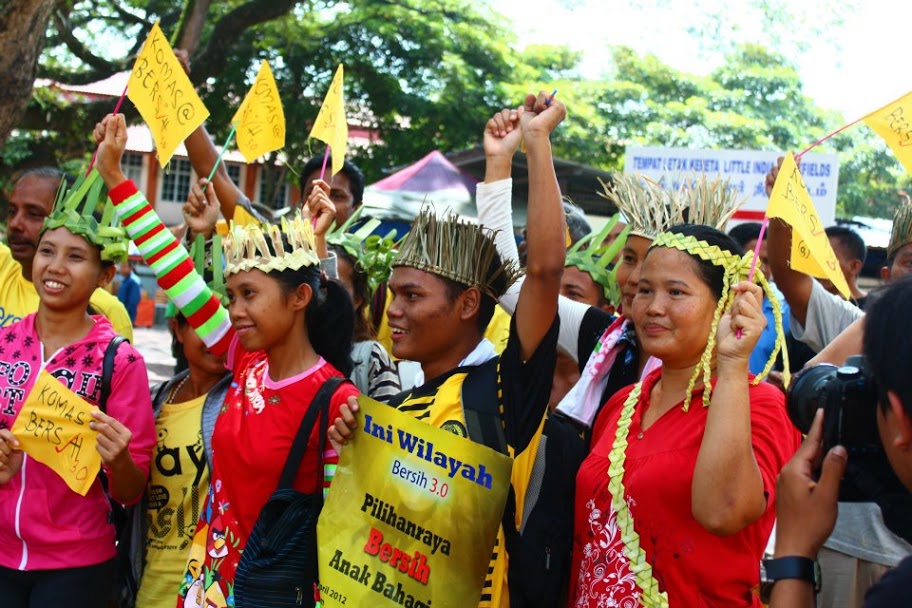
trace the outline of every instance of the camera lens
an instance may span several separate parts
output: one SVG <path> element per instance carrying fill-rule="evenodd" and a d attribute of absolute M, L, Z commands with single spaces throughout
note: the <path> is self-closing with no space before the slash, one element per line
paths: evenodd
<path fill-rule="evenodd" d="M 787 400 L 787 411 L 792 422 L 801 432 L 806 434 L 809 430 L 813 421 L 817 409 L 826 408 L 831 390 L 830 386 L 838 374 L 836 366 L 828 364 L 821 364 L 799 371 L 794 377 L 788 391 Z"/>

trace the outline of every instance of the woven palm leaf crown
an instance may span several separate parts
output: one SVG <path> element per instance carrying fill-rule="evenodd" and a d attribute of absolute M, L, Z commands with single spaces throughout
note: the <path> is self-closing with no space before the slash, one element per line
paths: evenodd
<path fill-rule="evenodd" d="M 617 207 L 630 226 L 630 234 L 653 240 L 661 233 L 676 225 L 689 224 L 710 226 L 723 231 L 729 220 L 744 201 L 729 185 L 728 180 L 715 179 L 711 180 L 704 175 L 690 181 L 684 180 L 682 186 L 676 190 L 668 189 L 644 176 L 614 172 L 611 176 L 611 185 L 601 181 L 604 192 L 599 194 Z"/>
<path fill-rule="evenodd" d="M 567 250 L 565 266 L 573 266 L 590 275 L 593 281 L 601 287 L 605 298 L 611 302 L 617 302 L 616 285 L 612 263 L 624 245 L 630 226 L 625 227 L 617 239 L 607 245 L 602 244 L 621 219 L 620 214 L 614 214 L 600 231 L 591 233 L 583 237 Z"/>
<path fill-rule="evenodd" d="M 109 204 L 106 188 L 96 168 L 87 174 L 79 177 L 72 187 L 67 188 L 65 179 L 61 180 L 52 211 L 44 221 L 39 237 L 46 231 L 63 227 L 73 234 L 80 236 L 100 250 L 101 260 L 105 262 L 119 262 L 128 256 L 128 242 L 126 230 L 120 226 L 115 214 L 113 204 Z M 100 219 L 95 218 L 99 205 L 104 205 Z"/>
<path fill-rule="evenodd" d="M 442 217 L 438 217 L 430 206 L 424 206 L 414 221 L 409 234 L 405 237 L 392 266 L 407 266 L 438 275 L 464 285 L 477 288 L 494 299 L 498 299 L 521 274 L 515 261 L 504 262 L 497 253 L 492 232 L 481 226 L 462 219 L 450 210 Z M 496 259 L 500 262 L 492 268 Z"/>
<path fill-rule="evenodd" d="M 904 194 L 904 201 L 894 214 L 891 235 L 887 251 L 888 259 L 892 259 L 893 257 L 900 248 L 912 242 L 912 201 L 909 196 Z"/>
<path fill-rule="evenodd" d="M 267 273 L 274 271 L 296 270 L 302 267 L 318 265 L 320 261 L 315 248 L 315 238 L 311 223 L 302 217 L 300 212 L 295 212 L 291 219 L 282 216 L 280 225 L 256 222 L 240 225 L 231 222 L 228 233 L 223 240 L 226 277 L 238 272 L 257 269 Z"/>

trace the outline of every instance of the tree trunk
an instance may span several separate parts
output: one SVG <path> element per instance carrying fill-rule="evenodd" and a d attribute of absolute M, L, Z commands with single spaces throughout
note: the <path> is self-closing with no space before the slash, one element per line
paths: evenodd
<path fill-rule="evenodd" d="M 17 124 L 31 96 L 32 92 L 38 58 L 43 48 L 49 19 L 55 0 L 6 0 L 0 4 L 0 145 L 4 144 L 11 131 Z"/>
<path fill-rule="evenodd" d="M 189 3 L 185 7 L 185 13 L 182 17 L 180 28 L 180 34 L 177 47 L 186 50 L 192 56 L 198 46 L 211 0 L 189 0 Z"/>

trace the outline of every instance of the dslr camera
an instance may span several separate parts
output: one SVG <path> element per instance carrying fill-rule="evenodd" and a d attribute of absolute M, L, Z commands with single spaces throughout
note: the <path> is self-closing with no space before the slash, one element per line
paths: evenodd
<path fill-rule="evenodd" d="M 841 488 L 840 502 L 874 501 L 881 493 L 908 492 L 892 471 L 881 442 L 876 419 L 878 392 L 874 379 L 867 369 L 863 355 L 851 356 L 841 367 L 828 364 L 822 364 L 802 370 L 795 376 L 788 391 L 787 406 L 789 416 L 794 425 L 803 433 L 808 433 L 817 409 L 824 409 L 823 453 L 836 445 L 843 445 L 848 453 L 849 466 Z"/>
<path fill-rule="evenodd" d="M 809 430 L 817 409 L 823 408 L 823 454 L 836 445 L 844 446 L 848 454 L 847 470 L 840 486 L 839 502 L 876 502 L 881 506 L 887 526 L 904 538 L 912 538 L 912 526 L 905 522 L 912 497 L 892 470 L 881 441 L 877 426 L 878 390 L 873 377 L 868 370 L 863 355 L 849 357 L 843 366 L 822 364 L 797 372 L 789 388 L 787 398 L 788 415 L 795 426 L 805 435 Z"/>

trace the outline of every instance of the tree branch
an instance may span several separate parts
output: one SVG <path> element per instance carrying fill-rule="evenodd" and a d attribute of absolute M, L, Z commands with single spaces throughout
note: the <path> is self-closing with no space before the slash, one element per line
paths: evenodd
<path fill-rule="evenodd" d="M 211 76 L 220 73 L 225 66 L 233 42 L 248 29 L 258 24 L 270 21 L 288 13 L 300 0 L 250 0 L 231 11 L 220 19 L 215 25 L 205 49 L 197 56 L 193 58 L 194 69 L 190 77 L 196 85 Z"/>
<path fill-rule="evenodd" d="M 119 2 L 114 2 L 110 4 L 120 19 L 124 22 L 143 26 L 144 31 L 149 31 L 154 24 L 147 19 L 131 13 L 121 6 Z"/>
<path fill-rule="evenodd" d="M 53 15 L 57 35 L 60 39 L 76 57 L 96 71 L 101 72 L 105 72 L 109 75 L 121 70 L 118 65 L 94 54 L 84 45 L 79 41 L 73 33 L 71 24 L 62 11 L 56 10 Z"/>

